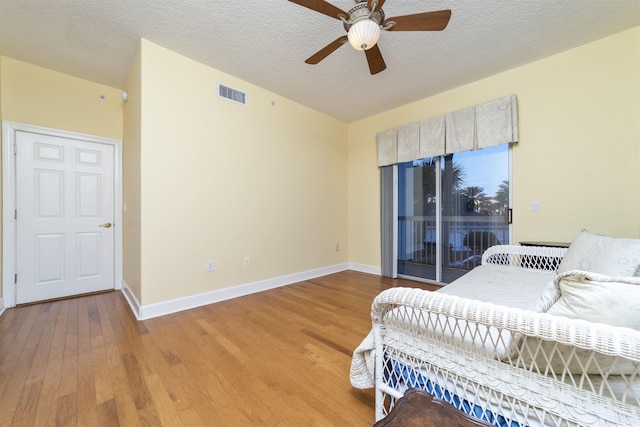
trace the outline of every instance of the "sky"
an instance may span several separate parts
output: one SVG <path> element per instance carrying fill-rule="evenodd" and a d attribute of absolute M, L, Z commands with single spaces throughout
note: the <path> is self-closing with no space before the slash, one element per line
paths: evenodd
<path fill-rule="evenodd" d="M 453 161 L 463 169 L 465 173 L 464 178 L 465 178 L 463 187 L 476 186 L 484 188 L 485 194 L 491 197 L 495 195 L 501 182 L 509 179 L 508 172 L 509 168 L 508 161 L 508 144 L 503 144 L 498 146 L 486 148 L 481 150 L 463 152 L 454 154 Z"/>

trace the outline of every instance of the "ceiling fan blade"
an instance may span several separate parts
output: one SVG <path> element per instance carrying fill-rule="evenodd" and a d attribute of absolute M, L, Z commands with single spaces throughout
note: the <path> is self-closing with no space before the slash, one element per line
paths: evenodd
<path fill-rule="evenodd" d="M 310 64 L 317 64 L 326 57 L 348 41 L 347 36 L 342 36 L 332 42 L 310 57 L 304 62 Z"/>
<path fill-rule="evenodd" d="M 395 25 L 388 29 L 388 31 L 440 31 L 446 28 L 451 15 L 451 10 L 443 10 L 437 11 L 393 17 L 386 19 L 383 24 L 383 27 L 391 22 L 395 22 Z"/>
<path fill-rule="evenodd" d="M 385 2 L 385 0 L 378 0 L 375 9 L 372 6 L 375 0 L 368 0 L 367 2 L 367 6 L 370 11 L 374 12 L 381 9 L 383 5 Z"/>
<path fill-rule="evenodd" d="M 348 13 L 333 5 L 323 0 L 288 0 L 291 2 L 295 3 L 299 5 L 323 14 L 336 19 L 340 19 L 338 15 L 342 15 L 346 18 L 350 17 Z"/>
<path fill-rule="evenodd" d="M 376 74 L 386 69 L 386 65 L 382 56 L 379 48 L 377 44 L 371 48 L 365 51 L 366 56 L 370 71 L 372 75 Z"/>

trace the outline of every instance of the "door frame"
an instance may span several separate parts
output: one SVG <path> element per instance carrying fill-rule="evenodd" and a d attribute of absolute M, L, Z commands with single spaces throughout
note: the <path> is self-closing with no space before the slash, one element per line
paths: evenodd
<path fill-rule="evenodd" d="M 16 271 L 17 256 L 16 225 L 14 214 L 16 207 L 16 158 L 14 154 L 14 147 L 16 143 L 16 133 L 20 131 L 96 143 L 112 145 L 114 149 L 114 280 L 114 289 L 121 289 L 123 269 L 122 202 L 122 141 L 115 139 L 50 128 L 7 121 L 2 121 L 2 201 L 3 205 L 2 226 L 2 297 L 0 301 L 4 300 L 4 308 L 15 307 L 17 295 L 17 286 L 14 282 Z M 0 303 L 0 310 L 4 309 Z"/>

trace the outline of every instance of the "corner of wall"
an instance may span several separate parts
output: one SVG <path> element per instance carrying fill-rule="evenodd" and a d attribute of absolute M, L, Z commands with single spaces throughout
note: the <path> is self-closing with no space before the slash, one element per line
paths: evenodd
<path fill-rule="evenodd" d="M 140 319 L 141 305 L 138 299 L 135 295 L 127 285 L 127 284 L 123 279 L 121 289 L 121 291 L 126 300 L 130 307 L 132 312 L 138 321 Z"/>
<path fill-rule="evenodd" d="M 123 214 L 123 250 L 127 255 L 123 260 L 123 293 L 129 302 L 135 301 L 139 311 L 142 298 L 141 279 L 141 251 L 140 247 L 141 233 L 141 143 L 142 123 L 141 100 L 142 85 L 141 66 L 141 43 L 139 43 L 137 51 L 130 67 L 124 89 L 127 91 L 128 98 L 123 110 L 123 205 L 127 207 Z M 140 313 L 135 311 L 137 316 Z"/>
<path fill-rule="evenodd" d="M 0 124 L 2 123 L 3 117 L 3 98 L 2 94 L 3 84 L 3 56 L 0 56 Z M 0 277 L 3 277 L 2 266 L 2 247 L 0 247 Z M 2 202 L 2 194 L 1 190 L 0 191 L 0 213 L 3 209 Z M 2 233 L 2 224 L 0 219 L 0 242 L 3 238 Z M 0 173 L 0 189 L 3 187 L 1 170 Z M 3 286 L 0 286 L 0 299 L 3 295 Z M 0 305 L 2 311 L 4 311 L 4 302 L 3 299 Z M 2 145 L 2 132 L 0 132 L 0 148 Z"/>

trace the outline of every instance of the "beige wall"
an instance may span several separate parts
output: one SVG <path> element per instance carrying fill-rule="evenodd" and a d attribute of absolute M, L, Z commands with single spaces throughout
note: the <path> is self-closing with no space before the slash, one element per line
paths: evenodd
<path fill-rule="evenodd" d="M 376 133 L 384 130 L 514 93 L 519 97 L 520 141 L 513 149 L 513 201 L 514 213 L 513 242 L 526 240 L 572 241 L 581 228 L 585 228 L 593 232 L 640 238 L 640 79 L 640 26 L 633 29 L 595 42 L 354 123 L 349 125 L 349 261 L 376 266 L 380 266 L 379 199 L 379 173 L 376 164 Z M 541 201 L 541 212 L 530 212 L 533 200 Z"/>
<path fill-rule="evenodd" d="M 122 105 L 121 90 L 91 82 L 2 56 L 0 56 L 0 118 L 3 120 L 118 139 L 122 139 Z M 99 99 L 100 94 L 105 96 L 104 100 Z M 2 286 L 0 286 L 0 297 L 2 292 Z"/>
<path fill-rule="evenodd" d="M 347 262 L 347 128 L 346 124 L 144 40 L 141 44 L 141 145 L 140 149 L 141 281 L 141 303 L 145 305 L 209 291 Z M 219 98 L 216 93 L 218 81 L 248 93 L 248 106 L 241 106 Z M 210 259 L 215 262 L 215 272 L 205 272 L 205 262 Z M 250 256 L 250 266 L 243 266 L 244 256 Z M 341 251 L 336 253 L 336 244 L 341 244 Z"/>
<path fill-rule="evenodd" d="M 143 305 L 347 262 L 347 191 L 346 124 L 188 59 L 143 40 L 126 82 L 129 100 L 123 107 L 121 91 L 4 57 L 0 58 L 2 119 L 89 134 L 123 139 L 123 200 L 128 211 L 123 215 L 124 247 L 123 275 L 126 283 Z M 218 80 L 248 92 L 249 106 L 241 107 L 219 99 L 216 94 Z M 206 273 L 203 268 L 209 258 L 217 264 L 214 272 Z M 242 266 L 243 256 L 250 256 L 250 266 Z"/>
<path fill-rule="evenodd" d="M 88 81 L 5 57 L 1 57 L 2 76 L 1 85 L 2 119 L 10 121 L 118 139 L 122 139 L 122 105 L 121 90 Z M 99 95 L 105 95 L 104 101 L 99 99 Z"/>
<path fill-rule="evenodd" d="M 131 65 L 125 87 L 129 99 L 124 105 L 124 124 L 123 163 L 122 167 L 123 175 L 123 203 L 126 203 L 126 210 L 123 214 L 123 279 L 127 286 L 140 302 L 142 293 L 141 286 L 141 271 L 140 267 L 141 259 L 141 207 L 140 203 L 141 193 L 141 171 L 140 164 L 141 142 L 142 137 L 141 130 L 142 107 L 141 102 L 141 54 L 139 45 L 135 58 Z"/>
<path fill-rule="evenodd" d="M 3 58 L 4 57 L 0 56 L 0 124 L 3 119 L 2 108 L 2 70 Z M 2 193 L 3 183 L 2 178 L 3 180 L 2 173 L 0 175 L 0 212 L 4 211 L 3 210 L 3 198 L 1 197 Z M 0 283 L 0 299 L 3 298 L 4 286 Z M 0 278 L 3 277 L 3 265 L 0 261 Z M 0 225 L 0 242 L 3 238 L 3 231 Z M 0 245 L 0 260 L 2 260 L 3 249 Z M 0 148 L 2 145 L 2 133 L 0 129 Z M 0 218 L 0 224 L 2 224 L 2 218 Z M 4 306 L 4 304 L 0 304 L 0 307 Z M 2 166 L 0 166 L 0 172 L 1 172 Z M 0 161 L 0 165 L 3 163 Z"/>
<path fill-rule="evenodd" d="M 513 93 L 519 95 L 521 142 L 513 149 L 514 239 L 571 240 L 580 229 L 623 236 L 640 236 L 640 47 L 640 27 L 349 125 L 143 40 L 126 82 L 130 101 L 122 107 L 121 91 L 0 56 L 0 117 L 5 120 L 123 139 L 124 213 L 124 279 L 137 298 L 144 305 L 347 262 L 379 266 L 379 177 L 376 165 L 375 136 L 376 132 Z M 239 106 L 216 97 L 218 81 L 248 92 L 248 106 Z M 542 212 L 530 213 L 531 200 L 540 200 Z M 205 261 L 215 261 L 215 272 L 205 273 Z M 250 266 L 242 266 L 244 256 L 250 256 Z"/>

